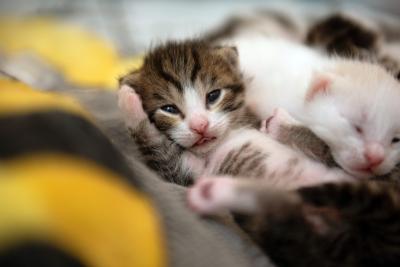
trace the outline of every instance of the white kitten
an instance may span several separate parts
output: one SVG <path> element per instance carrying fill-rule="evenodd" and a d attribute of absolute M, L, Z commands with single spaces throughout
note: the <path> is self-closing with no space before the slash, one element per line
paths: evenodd
<path fill-rule="evenodd" d="M 255 38 L 240 39 L 234 40 L 234 45 L 238 48 L 240 65 L 247 81 L 246 102 L 260 118 L 267 118 L 271 116 L 275 108 L 281 107 L 306 126 L 328 144 L 337 163 L 351 174 L 360 177 L 368 177 L 385 174 L 391 171 L 400 160 L 400 122 L 397 118 L 400 113 L 400 83 L 391 75 L 382 68 L 373 64 L 350 59 L 328 58 L 302 45 L 283 40 L 261 37 Z"/>

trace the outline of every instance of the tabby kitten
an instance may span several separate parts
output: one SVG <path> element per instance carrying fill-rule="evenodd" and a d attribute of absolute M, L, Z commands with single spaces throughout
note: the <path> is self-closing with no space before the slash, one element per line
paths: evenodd
<path fill-rule="evenodd" d="M 199 39 L 182 42 L 169 42 L 154 49 L 146 55 L 143 66 L 137 71 L 131 72 L 120 80 L 119 105 L 125 115 L 128 126 L 147 164 L 167 180 L 180 184 L 186 184 L 195 176 L 199 175 L 205 164 L 207 154 L 211 152 L 231 130 L 248 126 L 254 126 L 259 122 L 244 105 L 244 85 L 238 65 L 236 49 L 231 47 L 213 47 Z M 141 112 L 142 106 L 145 113 Z M 135 93 L 139 95 L 139 100 Z"/>

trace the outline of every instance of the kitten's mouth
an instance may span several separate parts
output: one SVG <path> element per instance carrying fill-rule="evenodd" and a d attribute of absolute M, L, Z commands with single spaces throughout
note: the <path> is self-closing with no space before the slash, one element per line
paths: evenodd
<path fill-rule="evenodd" d="M 361 178 L 366 177 L 371 177 L 369 176 L 373 175 L 373 170 L 370 168 L 359 168 L 361 169 L 357 169 L 356 172 L 357 172 L 359 177 Z"/>
<path fill-rule="evenodd" d="M 215 140 L 217 138 L 215 137 L 202 137 L 192 146 L 195 147 L 201 146 L 203 145 L 211 142 Z"/>
<path fill-rule="evenodd" d="M 360 168 L 356 170 L 360 172 L 372 173 L 373 171 L 371 167 L 363 167 L 365 168 Z"/>
<path fill-rule="evenodd" d="M 368 178 L 373 175 L 374 175 L 374 169 L 368 166 L 369 167 L 365 167 L 357 168 L 353 169 L 352 172 L 353 174 L 360 178 Z"/>

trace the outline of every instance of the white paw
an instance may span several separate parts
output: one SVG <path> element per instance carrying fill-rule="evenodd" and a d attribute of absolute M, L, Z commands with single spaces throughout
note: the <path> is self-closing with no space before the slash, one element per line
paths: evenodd
<path fill-rule="evenodd" d="M 228 210 L 230 201 L 235 198 L 235 189 L 233 179 L 229 178 L 208 177 L 206 178 L 200 178 L 193 187 L 191 187 L 188 191 L 187 199 L 189 207 L 194 211 L 200 214 L 206 215 L 220 214 Z"/>
<path fill-rule="evenodd" d="M 120 109 L 123 113 L 127 126 L 132 128 L 136 127 L 138 123 L 147 117 L 147 116 L 142 107 L 141 101 L 139 97 L 132 88 L 126 85 L 122 85 L 118 92 L 118 105 Z"/>
<path fill-rule="evenodd" d="M 281 108 L 276 108 L 274 111 L 272 116 L 267 119 L 262 121 L 261 130 L 262 132 L 266 133 L 272 137 L 276 139 L 279 137 L 280 129 L 283 126 L 295 125 L 299 123 L 285 110 Z"/>

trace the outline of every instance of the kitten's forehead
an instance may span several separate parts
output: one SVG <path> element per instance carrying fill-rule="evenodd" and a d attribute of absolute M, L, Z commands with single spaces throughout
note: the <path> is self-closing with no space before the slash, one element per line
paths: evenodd
<path fill-rule="evenodd" d="M 175 42 L 171 42 L 157 48 L 152 51 L 146 56 L 143 67 L 140 71 L 140 75 L 135 84 L 142 88 L 141 95 L 145 102 L 148 100 L 155 103 L 163 102 L 170 102 L 178 105 L 183 103 L 186 90 L 191 94 L 194 89 L 205 95 L 207 91 L 225 87 L 232 85 L 237 85 L 242 83 L 242 78 L 238 68 L 223 56 L 221 54 L 221 48 L 215 48 L 204 42 L 193 40 L 195 41 Z"/>
<path fill-rule="evenodd" d="M 204 101 L 205 103 L 204 96 L 205 94 L 198 90 L 197 90 L 193 87 L 187 87 L 189 88 L 185 88 L 183 95 L 183 101 L 184 99 L 185 107 L 186 111 L 193 112 L 200 112 L 205 110 L 205 106 Z"/>
<path fill-rule="evenodd" d="M 357 94 L 350 94 L 345 98 L 339 98 L 335 100 L 336 106 L 343 117 L 349 121 L 349 126 L 354 128 L 355 126 L 363 128 L 364 136 L 367 138 L 378 140 L 385 140 L 400 130 L 400 120 L 399 116 L 400 112 L 400 90 L 397 92 L 383 88 L 378 90 L 368 90 L 370 91 Z"/>
<path fill-rule="evenodd" d="M 194 84 L 199 77 L 203 80 L 207 80 L 211 82 L 215 81 L 224 72 L 230 72 L 231 76 L 233 74 L 228 62 L 215 52 L 213 47 L 206 43 L 198 40 L 192 40 L 194 41 L 176 42 L 170 42 L 153 50 L 146 56 L 143 68 L 146 72 L 155 74 L 160 78 L 174 85 L 178 90 L 182 91 L 186 85 L 186 87 Z"/>
<path fill-rule="evenodd" d="M 192 42 L 176 43 L 172 42 L 157 48 L 150 52 L 146 57 L 143 67 L 146 71 L 154 73 L 164 80 L 173 84 L 178 90 L 182 91 L 184 85 L 188 85 L 195 80 L 201 67 L 200 62 L 200 55 L 207 51 L 207 45 L 201 42 L 196 42 Z"/>

